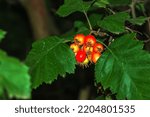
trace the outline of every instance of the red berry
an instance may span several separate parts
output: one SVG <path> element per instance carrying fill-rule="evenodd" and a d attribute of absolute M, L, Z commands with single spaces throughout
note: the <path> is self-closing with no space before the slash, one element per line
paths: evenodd
<path fill-rule="evenodd" d="M 76 61 L 79 62 L 83 62 L 86 58 L 86 52 L 82 50 L 79 50 L 76 55 Z"/>
<path fill-rule="evenodd" d="M 75 34 L 74 41 L 77 45 L 81 45 L 80 46 L 84 44 L 84 38 L 85 38 L 84 34 L 77 34 L 76 36 Z"/>
<path fill-rule="evenodd" d="M 101 54 L 102 53 L 99 53 L 93 52 L 91 56 L 92 62 L 96 63 L 99 58 L 100 58 Z"/>
<path fill-rule="evenodd" d="M 96 43 L 93 48 L 94 52 L 96 52 L 101 53 L 104 49 L 103 45 L 99 43 Z"/>
<path fill-rule="evenodd" d="M 86 37 L 85 35 L 84 44 L 89 47 L 95 46 L 94 45 L 96 42 L 96 38 L 92 35 L 87 35 Z"/>

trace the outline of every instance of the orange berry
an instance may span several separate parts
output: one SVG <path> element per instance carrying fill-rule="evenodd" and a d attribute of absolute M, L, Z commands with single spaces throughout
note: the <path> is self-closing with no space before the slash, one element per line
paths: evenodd
<path fill-rule="evenodd" d="M 74 41 L 77 45 L 81 45 L 80 46 L 84 44 L 84 38 L 85 38 L 84 34 L 78 34 L 74 36 Z"/>
<path fill-rule="evenodd" d="M 92 35 L 87 35 L 86 37 L 85 35 L 84 44 L 89 47 L 95 46 L 94 45 L 96 42 L 96 38 Z"/>
<path fill-rule="evenodd" d="M 89 47 L 85 45 L 83 45 L 83 49 L 87 54 L 88 55 L 92 53 L 93 51 L 93 47 Z"/>
<path fill-rule="evenodd" d="M 104 46 L 100 43 L 96 43 L 93 48 L 94 52 L 96 52 L 100 53 L 104 50 Z"/>
<path fill-rule="evenodd" d="M 101 54 L 102 53 L 99 53 L 93 52 L 91 56 L 92 62 L 96 63 L 99 58 L 100 58 Z"/>

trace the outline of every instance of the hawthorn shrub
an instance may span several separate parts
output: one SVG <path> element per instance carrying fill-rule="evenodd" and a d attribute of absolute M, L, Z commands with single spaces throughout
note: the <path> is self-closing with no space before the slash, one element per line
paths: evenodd
<path fill-rule="evenodd" d="M 136 6 L 133 6 L 133 3 L 129 0 L 90 0 L 86 1 L 80 0 L 64 0 L 64 4 L 60 6 L 56 13 L 61 17 L 69 17 L 70 14 L 77 12 L 82 14 L 85 16 L 86 22 L 80 21 L 75 21 L 73 27 L 66 34 L 57 36 L 50 36 L 46 38 L 39 41 L 33 43 L 32 48 L 27 56 L 24 64 L 20 62 L 15 58 L 10 57 L 6 55 L 5 51 L 0 50 L 0 96 L 4 96 L 4 91 L 7 91 L 7 93 L 10 98 L 14 97 L 19 98 L 30 98 L 31 89 L 34 88 L 35 89 L 43 83 L 51 84 L 55 80 L 57 79 L 58 75 L 64 77 L 68 74 L 75 74 L 76 65 L 85 65 L 83 62 L 87 59 L 92 62 L 86 62 L 86 66 L 82 69 L 86 69 L 90 64 L 95 64 L 95 68 L 93 72 L 95 73 L 95 80 L 94 80 L 98 90 L 101 89 L 104 91 L 109 89 L 116 99 L 150 99 L 150 90 L 149 86 L 150 82 L 150 55 L 147 51 L 143 50 L 144 42 L 137 38 L 137 34 L 138 35 L 142 33 L 129 27 L 141 26 L 150 19 L 144 15 L 144 8 L 142 2 L 136 3 Z M 92 53 L 90 47 L 85 44 L 85 38 L 77 40 L 77 42 L 74 41 L 75 36 L 80 34 L 81 35 L 88 35 L 92 36 L 96 39 L 96 43 L 100 43 L 102 47 L 95 47 L 98 52 L 103 48 L 103 52 L 100 52 L 100 57 L 98 53 L 94 61 L 88 58 L 89 52 Z M 134 11 L 132 11 L 137 9 L 143 12 L 143 15 L 137 17 Z M 1 30 L 0 33 L 0 41 L 4 38 L 5 32 Z M 71 47 L 67 42 L 78 44 L 77 48 Z M 118 9 L 118 6 L 124 6 L 127 10 Z M 83 46 L 89 47 L 88 52 L 83 49 Z M 79 42 L 82 40 L 83 42 L 81 46 Z M 100 12 L 102 9 L 104 13 Z M 80 51 L 80 55 L 79 56 L 78 51 Z M 85 51 L 82 53 L 81 55 L 81 51 Z M 94 45 L 91 46 L 93 48 Z"/>

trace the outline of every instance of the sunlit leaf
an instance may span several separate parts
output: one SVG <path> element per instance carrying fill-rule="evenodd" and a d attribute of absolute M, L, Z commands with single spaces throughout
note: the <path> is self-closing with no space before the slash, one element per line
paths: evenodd
<path fill-rule="evenodd" d="M 0 96 L 3 97 L 3 95 L 8 95 L 9 98 L 15 97 L 18 98 L 24 98 L 22 99 L 30 98 L 31 89 L 30 88 L 30 77 L 28 73 L 28 67 L 22 63 L 17 60 L 17 59 L 7 56 L 6 53 L 0 50 Z"/>

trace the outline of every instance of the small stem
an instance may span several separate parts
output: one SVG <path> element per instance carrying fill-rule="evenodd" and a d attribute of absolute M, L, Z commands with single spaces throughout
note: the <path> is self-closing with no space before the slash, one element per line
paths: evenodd
<path fill-rule="evenodd" d="M 132 0 L 132 2 L 130 6 L 133 19 L 134 18 L 136 18 L 136 14 L 135 9 L 136 0 Z"/>
<path fill-rule="evenodd" d="M 150 42 L 150 39 L 146 40 L 142 41 L 145 43 L 146 43 Z"/>
<path fill-rule="evenodd" d="M 113 55 L 115 59 L 118 60 L 117 56 L 112 52 L 112 51 L 106 44 L 99 40 L 96 40 L 105 46 L 112 55 L 112 57 Z"/>
<path fill-rule="evenodd" d="M 90 30 L 92 31 L 93 29 L 89 19 L 86 12 L 84 10 L 84 14 L 87 20 Z"/>
<path fill-rule="evenodd" d="M 142 34 L 142 33 L 136 30 L 132 29 L 128 27 L 125 27 L 125 29 L 131 32 L 135 32 L 140 34 L 141 36 Z"/>
<path fill-rule="evenodd" d="M 107 8 L 112 14 L 116 14 L 115 13 L 112 9 L 108 8 Z"/>

